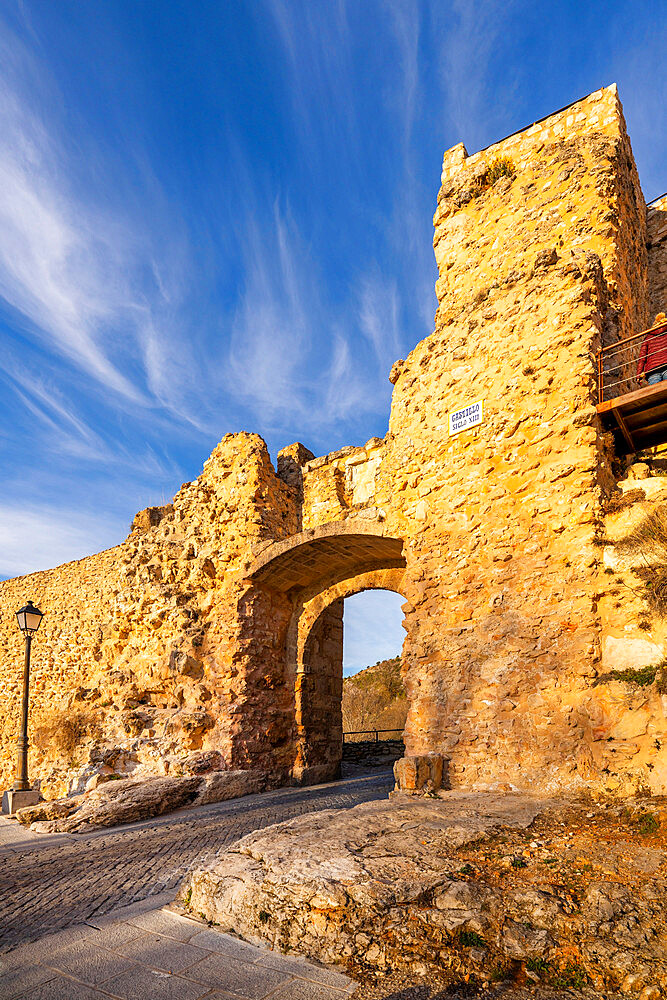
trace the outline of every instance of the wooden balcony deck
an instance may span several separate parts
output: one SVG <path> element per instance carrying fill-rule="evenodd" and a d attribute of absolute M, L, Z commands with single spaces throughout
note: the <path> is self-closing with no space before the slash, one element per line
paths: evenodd
<path fill-rule="evenodd" d="M 667 382 L 662 382 L 656 385 L 648 386 L 624 394 L 598 404 L 597 409 L 604 426 L 615 432 L 616 450 L 619 455 L 637 452 L 667 442 Z"/>

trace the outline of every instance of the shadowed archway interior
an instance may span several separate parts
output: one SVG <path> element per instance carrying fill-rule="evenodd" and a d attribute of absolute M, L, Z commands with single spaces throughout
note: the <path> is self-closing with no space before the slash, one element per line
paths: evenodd
<path fill-rule="evenodd" d="M 258 555 L 249 575 L 253 583 L 288 598 L 292 608 L 284 649 L 284 678 L 286 686 L 293 692 L 294 728 L 294 756 L 291 771 L 292 780 L 307 784 L 331 779 L 339 774 L 342 748 L 343 604 L 345 598 L 366 590 L 390 590 L 402 595 L 405 565 L 402 540 L 384 535 L 376 527 L 340 522 L 306 532 L 270 546 Z"/>

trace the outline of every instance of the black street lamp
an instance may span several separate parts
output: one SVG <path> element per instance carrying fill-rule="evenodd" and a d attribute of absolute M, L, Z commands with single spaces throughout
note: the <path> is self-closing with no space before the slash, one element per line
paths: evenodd
<path fill-rule="evenodd" d="M 30 659 L 32 638 L 39 627 L 43 613 L 28 600 L 28 604 L 16 612 L 19 627 L 25 638 L 25 652 L 21 720 L 19 736 L 17 743 L 18 750 L 17 761 L 17 774 L 16 779 L 12 787 L 14 791 L 30 791 L 30 784 L 28 776 L 28 718 L 29 696 Z"/>

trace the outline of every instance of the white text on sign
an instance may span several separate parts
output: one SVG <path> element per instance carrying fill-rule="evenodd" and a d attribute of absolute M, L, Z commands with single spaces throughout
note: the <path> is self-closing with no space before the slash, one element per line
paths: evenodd
<path fill-rule="evenodd" d="M 479 400 L 469 404 L 463 408 L 450 412 L 449 417 L 449 435 L 451 436 L 459 433 L 464 430 L 477 426 L 483 422 L 483 400 Z"/>

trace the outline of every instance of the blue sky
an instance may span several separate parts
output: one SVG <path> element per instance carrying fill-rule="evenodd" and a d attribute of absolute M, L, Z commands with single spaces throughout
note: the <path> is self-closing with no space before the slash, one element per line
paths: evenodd
<path fill-rule="evenodd" d="M 168 500 L 183 481 L 195 477 L 214 445 L 227 431 L 254 429 L 264 436 L 272 453 L 297 438 L 318 454 L 386 432 L 390 400 L 389 367 L 430 331 L 435 307 L 432 225 L 442 152 L 462 139 L 471 152 L 606 84 L 618 82 L 647 199 L 667 189 L 665 124 L 667 20 L 664 3 L 558 3 L 419 0 L 94 0 L 5 0 L 0 6 L 0 434 L 0 576 L 15 575 L 99 550 L 124 538 L 135 510 Z"/>

